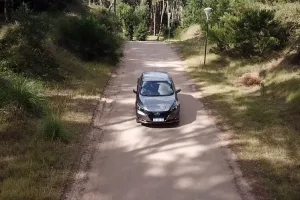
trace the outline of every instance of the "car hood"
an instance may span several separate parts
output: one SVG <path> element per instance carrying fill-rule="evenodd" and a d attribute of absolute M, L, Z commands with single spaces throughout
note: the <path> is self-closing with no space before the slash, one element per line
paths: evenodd
<path fill-rule="evenodd" d="M 145 109 L 152 112 L 159 112 L 168 111 L 171 107 L 173 104 L 175 100 L 175 96 L 174 95 L 172 96 L 154 97 L 150 97 L 140 96 L 140 101 Z"/>

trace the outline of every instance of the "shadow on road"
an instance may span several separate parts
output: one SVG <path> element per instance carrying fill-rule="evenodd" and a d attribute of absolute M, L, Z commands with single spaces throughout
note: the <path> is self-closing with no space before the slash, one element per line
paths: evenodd
<path fill-rule="evenodd" d="M 103 199 L 112 200 L 181 200 L 185 199 L 190 200 L 200 199 L 211 200 L 215 199 L 222 200 L 241 200 L 233 184 L 229 169 L 220 148 L 221 144 L 217 137 L 218 131 L 212 121 L 207 115 L 201 103 L 196 99 L 196 95 L 189 89 L 187 81 L 184 77 L 182 68 L 179 59 L 166 44 L 154 42 L 131 42 L 126 46 L 124 67 L 120 67 L 120 74 L 112 84 L 106 89 L 111 92 L 107 96 L 107 100 L 115 102 L 102 118 L 108 120 L 103 133 L 102 142 L 96 145 L 93 150 L 93 157 L 88 174 L 89 178 L 82 189 L 82 200 L 91 200 Z M 181 105 L 180 124 L 176 127 L 169 125 L 157 126 L 142 126 L 135 122 L 135 110 L 134 106 L 135 96 L 131 89 L 136 87 L 137 77 L 144 71 L 167 71 L 173 76 L 177 88 L 181 88 L 182 92 L 178 95 Z"/>
<path fill-rule="evenodd" d="M 199 101 L 195 99 L 192 95 L 186 94 L 178 94 L 178 96 L 180 103 L 181 107 L 180 112 L 180 123 L 178 124 L 156 124 L 154 125 L 148 124 L 143 125 L 149 128 L 169 128 L 180 127 L 188 125 L 192 123 L 196 120 L 197 115 L 197 111 L 199 110 L 200 105 Z"/>

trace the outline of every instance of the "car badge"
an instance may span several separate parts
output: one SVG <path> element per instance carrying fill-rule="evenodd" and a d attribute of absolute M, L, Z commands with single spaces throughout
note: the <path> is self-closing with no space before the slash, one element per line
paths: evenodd
<path fill-rule="evenodd" d="M 161 113 L 157 112 L 153 114 L 156 116 L 159 116 L 160 114 Z"/>

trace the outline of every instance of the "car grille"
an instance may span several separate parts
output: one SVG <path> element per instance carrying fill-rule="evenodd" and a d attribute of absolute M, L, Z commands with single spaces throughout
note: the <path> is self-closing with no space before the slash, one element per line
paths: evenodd
<path fill-rule="evenodd" d="M 153 120 L 153 118 L 162 118 L 166 119 L 168 117 L 169 113 L 170 112 L 149 112 L 148 110 L 148 115 L 151 120 Z"/>

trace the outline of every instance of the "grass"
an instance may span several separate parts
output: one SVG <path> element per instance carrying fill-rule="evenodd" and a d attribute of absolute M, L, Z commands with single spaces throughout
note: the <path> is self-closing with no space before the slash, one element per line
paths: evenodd
<path fill-rule="evenodd" d="M 157 37 L 159 36 L 156 35 L 150 35 L 147 37 L 147 41 L 157 41 Z M 159 41 L 163 41 L 164 39 L 165 38 L 161 35 L 159 38 Z"/>
<path fill-rule="evenodd" d="M 8 105 L 1 110 L 0 123 L 0 199 L 6 200 L 13 199 L 60 199 L 65 187 L 74 169 L 74 164 L 77 160 L 80 153 L 80 146 L 84 135 L 89 131 L 93 114 L 98 102 L 99 96 L 102 92 L 110 75 L 112 67 L 108 65 L 97 63 L 90 63 L 84 62 L 67 52 L 55 46 L 49 46 L 49 47 L 55 58 L 59 62 L 61 69 L 65 72 L 67 77 L 65 82 L 45 83 L 42 99 L 47 100 L 49 109 L 56 117 L 49 116 L 44 118 L 24 116 L 24 112 L 8 112 L 15 107 Z M 21 98 L 17 98 L 20 103 L 30 110 L 32 104 L 38 104 L 41 102 L 34 98 L 36 93 L 28 89 L 34 88 L 36 82 L 20 82 L 14 86 Z M 43 134 L 50 137 L 50 139 L 43 137 Z M 1 115 L 7 113 L 6 119 Z M 23 101 L 30 98 L 31 102 Z M 33 84 L 32 88 L 27 84 Z"/>
<path fill-rule="evenodd" d="M 220 126 L 228 127 L 234 131 L 231 148 L 238 154 L 238 162 L 246 177 L 253 186 L 255 193 L 259 199 L 299 199 L 300 193 L 300 127 L 299 123 L 300 119 L 300 114 L 299 110 L 300 104 L 299 98 L 300 72 L 299 66 L 292 65 L 287 59 L 270 59 L 260 63 L 256 63 L 249 60 L 231 59 L 211 53 L 207 54 L 207 65 L 203 67 L 203 56 L 204 52 L 203 47 L 203 43 L 199 38 L 184 41 L 174 42 L 172 44 L 185 61 L 189 74 L 200 86 L 203 93 L 203 98 L 202 100 L 217 118 Z M 258 73 L 262 71 L 266 71 L 265 85 L 264 94 L 259 86 L 246 87 L 237 83 L 238 78 L 245 73 L 252 72 Z"/>

